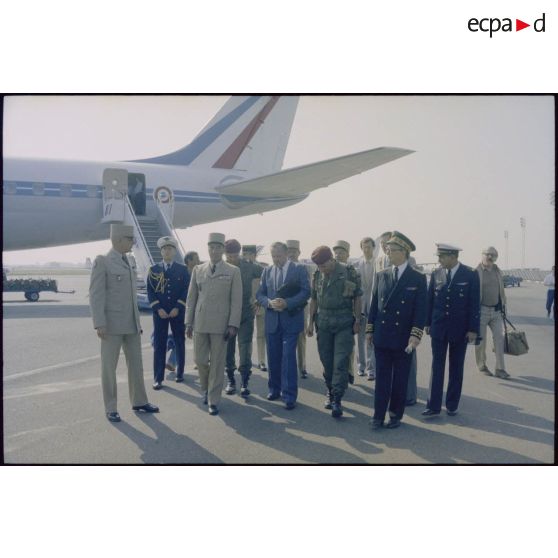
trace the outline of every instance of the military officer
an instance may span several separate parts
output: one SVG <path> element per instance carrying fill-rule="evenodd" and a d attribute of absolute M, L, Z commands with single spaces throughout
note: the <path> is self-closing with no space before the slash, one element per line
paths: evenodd
<path fill-rule="evenodd" d="M 209 415 L 217 415 L 224 381 L 224 372 L 227 343 L 228 339 L 236 335 L 240 323 L 242 304 L 242 286 L 240 269 L 221 260 L 224 252 L 225 236 L 220 233 L 210 233 L 208 241 L 209 261 L 195 267 L 192 276 L 188 293 L 186 311 L 186 334 L 189 339 L 194 338 L 194 346 L 195 360 L 198 367 L 201 388 L 204 393 L 204 403 L 209 403 Z"/>
<path fill-rule="evenodd" d="M 387 251 L 387 243 L 391 237 L 392 234 L 391 231 L 386 231 L 378 238 L 383 254 L 377 254 L 375 261 L 375 273 L 387 268 L 391 265 Z"/>
<path fill-rule="evenodd" d="M 339 262 L 352 267 L 352 264 L 349 263 L 350 251 L 350 243 L 346 241 L 342 240 L 337 240 L 333 247 L 333 252 L 335 256 L 335 260 Z M 354 347 L 349 359 L 349 366 L 348 370 L 349 378 L 349 383 L 354 385 Z"/>
<path fill-rule="evenodd" d="M 306 330 L 303 330 L 300 334 L 297 343 L 297 363 L 300 377 L 305 380 L 308 376 L 306 365 Z M 286 240 L 288 259 L 298 264 L 301 251 L 300 250 L 300 244 L 299 240 Z M 308 275 L 309 284 L 312 279 L 312 274 L 310 266 L 303 264 L 300 265 L 305 265 Z M 308 320 L 308 306 L 304 306 L 304 323 L 306 324 Z"/>
<path fill-rule="evenodd" d="M 404 413 L 407 386 L 413 351 L 420 343 L 426 318 L 426 277 L 411 267 L 408 262 L 410 254 L 416 247 L 408 237 L 394 230 L 386 246 L 391 266 L 377 273 L 374 284 L 366 334 L 370 343 L 373 337 L 376 360 L 376 387 L 374 397 L 374 413 L 371 425 L 373 429 L 381 429 L 389 405 L 390 420 L 387 428 L 398 428 Z"/>
<path fill-rule="evenodd" d="M 141 330 L 136 291 L 136 269 L 131 266 L 126 254 L 131 250 L 134 240 L 134 230 L 132 226 L 113 224 L 110 229 L 112 248 L 107 255 L 99 256 L 95 259 L 91 274 L 89 292 L 90 304 L 94 327 L 101 342 L 102 389 L 106 415 L 109 421 L 118 423 L 121 419 L 117 409 L 117 393 L 116 372 L 121 346 L 124 351 L 128 372 L 128 381 L 129 395 L 133 410 L 151 413 L 160 411 L 158 407 L 148 403 L 144 382 L 141 349 Z"/>
<path fill-rule="evenodd" d="M 325 407 L 331 409 L 333 418 L 339 418 L 343 413 L 341 402 L 349 382 L 349 361 L 354 349 L 354 334 L 358 334 L 360 326 L 361 300 L 362 293 L 360 278 L 354 267 L 346 265 L 335 260 L 328 246 L 319 246 L 312 254 L 311 259 L 318 267 L 313 276 L 307 334 L 313 336 L 314 323 L 316 326 L 319 357 L 324 367 L 324 375 L 328 396 Z"/>
<path fill-rule="evenodd" d="M 265 321 L 265 308 L 263 308 L 259 305 L 256 306 L 256 315 L 255 319 L 256 325 L 256 340 L 258 364 L 257 366 L 261 371 L 265 372 L 267 371 L 266 362 L 266 344 Z M 257 245 L 243 245 L 242 250 L 242 256 L 245 260 L 253 263 L 257 263 L 263 267 L 267 267 L 267 264 L 260 262 L 256 262 L 257 250 Z M 253 287 L 253 291 L 254 299 L 259 285 L 259 281 L 255 281 Z"/>
<path fill-rule="evenodd" d="M 153 311 L 154 333 L 154 358 L 153 362 L 154 376 L 153 388 L 157 390 L 161 389 L 163 384 L 166 359 L 168 331 L 170 325 L 174 341 L 177 364 L 176 382 L 184 382 L 185 352 L 185 330 L 184 321 L 186 302 L 190 279 L 190 275 L 186 266 L 175 261 L 177 246 L 176 240 L 172 237 L 166 236 L 158 240 L 157 244 L 163 258 L 162 262 L 151 267 L 148 272 L 147 283 L 148 300 Z"/>
<path fill-rule="evenodd" d="M 432 417 L 440 414 L 442 402 L 446 356 L 449 347 L 449 377 L 446 398 L 447 415 L 456 416 L 462 389 L 464 361 L 468 342 L 474 343 L 479 333 L 480 319 L 480 298 L 479 276 L 473 269 L 458 262 L 460 248 L 449 244 L 437 243 L 437 254 L 441 267 L 432 272 L 428 292 L 428 306 L 425 332 L 431 336 L 432 356 L 432 365 L 429 396 L 426 410 L 421 414 L 426 417 Z"/>
<path fill-rule="evenodd" d="M 240 258 L 241 244 L 235 239 L 230 239 L 225 242 L 226 262 L 240 269 L 242 285 L 242 309 L 239 329 L 236 337 L 231 337 L 228 341 L 226 360 L 226 370 L 228 381 L 225 391 L 229 396 L 236 392 L 236 385 L 234 374 L 236 368 L 235 355 L 236 342 L 238 338 L 239 360 L 239 370 L 241 377 L 241 397 L 246 397 L 250 394 L 248 383 L 252 367 L 251 355 L 252 351 L 252 341 L 254 328 L 255 306 L 252 293 L 254 279 L 259 282 L 264 267 Z"/>

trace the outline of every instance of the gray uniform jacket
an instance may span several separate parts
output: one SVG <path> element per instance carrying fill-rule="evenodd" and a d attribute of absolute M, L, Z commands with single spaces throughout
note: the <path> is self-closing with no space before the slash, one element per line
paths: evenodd
<path fill-rule="evenodd" d="M 106 255 L 100 255 L 96 257 L 91 273 L 89 293 L 90 305 L 93 320 L 94 328 L 102 327 L 106 329 L 108 334 L 118 335 L 141 333 L 140 317 L 137 303 L 136 286 L 136 270 L 135 265 L 124 262 L 121 254 L 112 248 Z"/>
<path fill-rule="evenodd" d="M 195 332 L 201 333 L 224 334 L 228 326 L 239 327 L 240 323 L 242 306 L 242 285 L 240 269 L 223 261 L 216 264 L 215 274 L 211 275 L 211 261 L 195 266 L 192 275 L 187 298 L 186 315 L 186 325 L 193 325 Z"/>

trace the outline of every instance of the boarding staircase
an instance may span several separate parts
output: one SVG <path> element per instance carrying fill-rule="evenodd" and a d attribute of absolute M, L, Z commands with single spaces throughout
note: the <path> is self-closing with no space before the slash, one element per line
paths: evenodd
<path fill-rule="evenodd" d="M 103 223 L 120 223 L 133 226 L 135 241 L 132 249 L 136 265 L 139 285 L 144 284 L 150 266 L 161 260 L 161 254 L 157 244 L 158 239 L 164 236 L 170 236 L 176 240 L 177 246 L 175 261 L 184 263 L 185 251 L 177 234 L 172 226 L 174 209 L 174 204 L 172 196 L 160 197 L 147 203 L 145 209 L 145 215 L 136 215 L 128 193 L 128 172 L 121 169 L 105 169 L 103 176 Z"/>

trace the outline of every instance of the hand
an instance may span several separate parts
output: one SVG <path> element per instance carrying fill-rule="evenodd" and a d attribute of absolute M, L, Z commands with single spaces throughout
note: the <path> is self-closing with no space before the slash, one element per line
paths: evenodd
<path fill-rule="evenodd" d="M 169 314 L 168 317 L 170 318 L 174 318 L 178 316 L 179 312 L 178 308 L 173 308 Z"/>
<path fill-rule="evenodd" d="M 430 335 L 430 327 L 425 327 L 424 329 L 424 333 L 427 335 Z"/>
<path fill-rule="evenodd" d="M 187 325 L 186 328 L 186 335 L 188 339 L 192 339 L 193 335 L 193 328 L 191 325 Z"/>
<path fill-rule="evenodd" d="M 102 327 L 97 327 L 96 330 L 97 336 L 101 339 L 106 339 L 107 337 L 107 333 L 106 328 Z"/>
<path fill-rule="evenodd" d="M 360 331 L 360 323 L 359 321 L 355 321 L 355 322 L 353 325 L 353 334 L 358 334 Z"/>
<path fill-rule="evenodd" d="M 228 326 L 226 333 L 227 338 L 229 339 L 235 337 L 237 333 L 238 329 L 238 328 L 232 326 Z"/>
<path fill-rule="evenodd" d="M 373 341 L 373 334 L 371 333 L 367 333 L 366 336 L 366 341 L 368 345 L 372 345 Z"/>
<path fill-rule="evenodd" d="M 306 333 L 308 337 L 312 337 L 314 333 L 314 329 L 313 324 L 311 324 L 307 326 Z"/>
<path fill-rule="evenodd" d="M 408 343 L 409 346 L 412 346 L 413 349 L 415 349 L 419 346 L 420 342 L 420 339 L 412 335 L 413 336 L 410 336 Z"/>
<path fill-rule="evenodd" d="M 159 317 L 162 319 L 168 319 L 169 317 L 169 316 L 164 309 L 161 308 L 157 310 Z"/>
<path fill-rule="evenodd" d="M 284 299 L 278 298 L 270 301 L 270 305 L 272 309 L 279 312 L 284 310 L 287 306 L 286 302 Z"/>
<path fill-rule="evenodd" d="M 474 332 L 467 332 L 467 339 L 469 343 L 474 343 L 477 337 L 477 334 Z"/>

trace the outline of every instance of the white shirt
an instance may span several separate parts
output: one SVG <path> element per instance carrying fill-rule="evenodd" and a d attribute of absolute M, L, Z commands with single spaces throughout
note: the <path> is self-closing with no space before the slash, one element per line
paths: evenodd
<path fill-rule="evenodd" d="M 447 270 L 447 272 L 451 271 L 451 279 L 450 286 L 454 278 L 456 273 L 459 268 L 460 264 L 460 262 L 457 262 L 455 266 L 449 270 Z M 447 278 L 447 274 L 446 272 L 446 276 Z"/>
<path fill-rule="evenodd" d="M 553 273 L 549 273 L 545 278 L 543 284 L 548 287 L 555 287 L 555 277 Z"/>
<path fill-rule="evenodd" d="M 395 278 L 395 268 L 397 267 L 398 269 L 398 280 L 400 279 L 408 264 L 408 260 L 407 259 L 404 263 L 399 265 L 400 266 L 393 266 L 392 271 L 392 277 Z"/>
<path fill-rule="evenodd" d="M 278 281 L 280 272 L 280 268 L 274 265 L 273 275 L 274 279 L 274 284 L 276 291 L 278 287 Z M 282 280 L 284 284 L 286 277 L 290 263 L 292 263 L 288 259 L 284 265 L 283 264 L 282 271 L 283 276 Z"/>

